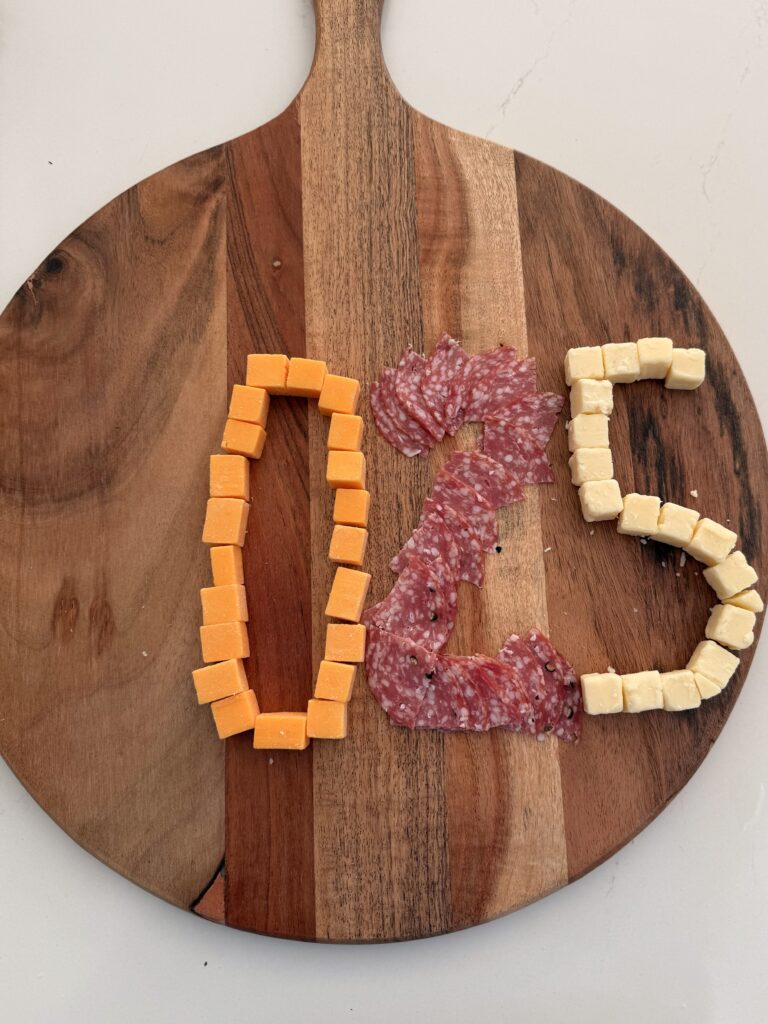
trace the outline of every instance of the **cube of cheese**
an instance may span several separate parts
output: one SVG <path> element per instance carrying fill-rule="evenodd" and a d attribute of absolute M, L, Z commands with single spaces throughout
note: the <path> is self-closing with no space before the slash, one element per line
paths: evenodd
<path fill-rule="evenodd" d="M 347 488 L 364 489 L 366 480 L 366 466 L 365 457 L 362 452 L 329 451 L 327 464 L 326 479 L 329 486 L 333 488 Z"/>
<path fill-rule="evenodd" d="M 702 700 L 709 699 L 717 696 L 722 692 L 722 688 L 709 678 L 699 673 L 694 673 L 694 678 L 696 686 Z"/>
<path fill-rule="evenodd" d="M 345 702 L 350 699 L 357 669 L 356 665 L 322 660 L 320 664 L 316 681 L 314 696 L 319 699 L 331 700 Z"/>
<path fill-rule="evenodd" d="M 583 484 L 578 490 L 583 517 L 588 522 L 604 521 L 617 518 L 623 508 L 622 495 L 617 481 L 612 480 L 604 481 L 589 481 Z"/>
<path fill-rule="evenodd" d="M 661 678 L 664 709 L 670 711 L 679 711 L 692 709 L 698 707 L 701 703 L 701 696 L 695 682 L 694 673 L 688 670 L 680 670 L 660 674 Z"/>
<path fill-rule="evenodd" d="M 715 592 L 720 600 L 730 598 L 754 584 L 758 578 L 756 571 L 747 561 L 742 551 L 734 551 L 720 562 L 703 571 L 703 576 Z"/>
<path fill-rule="evenodd" d="M 570 407 L 572 417 L 582 414 L 602 413 L 609 416 L 613 410 L 613 384 L 607 380 L 580 379 L 574 382 L 571 389 L 570 398 Z"/>
<path fill-rule="evenodd" d="M 610 448 L 579 448 L 571 456 L 568 463 L 571 473 L 572 483 L 577 486 L 590 481 L 610 480 L 613 476 L 613 462 Z"/>
<path fill-rule="evenodd" d="M 586 346 L 569 349 L 566 353 L 564 367 L 566 385 L 571 386 L 574 381 L 581 379 L 588 379 L 601 380 L 604 376 L 602 353 L 600 346 Z"/>
<path fill-rule="evenodd" d="M 696 524 L 701 516 L 698 511 L 671 502 L 667 502 L 661 506 L 656 532 L 654 539 L 660 542 L 679 547 L 683 546 L 691 541 Z"/>
<path fill-rule="evenodd" d="M 329 557 L 331 561 L 360 566 L 363 563 L 368 539 L 368 533 L 366 529 L 344 525 L 334 525 L 329 551 Z"/>
<path fill-rule="evenodd" d="M 671 339 L 663 337 L 640 338 L 637 343 L 639 366 L 639 379 L 663 379 L 671 365 L 673 348 L 673 343 Z"/>
<path fill-rule="evenodd" d="M 217 624 L 201 626 L 199 631 L 201 644 L 203 661 L 207 663 L 247 658 L 250 654 L 249 643 L 246 624 L 242 622 L 228 622 Z"/>
<path fill-rule="evenodd" d="M 336 572 L 329 596 L 325 611 L 327 616 L 355 623 L 360 621 L 371 579 L 370 574 L 347 568 L 339 567 Z"/>
<path fill-rule="evenodd" d="M 619 713 L 623 711 L 623 695 L 621 677 L 615 672 L 585 674 L 581 676 L 581 686 L 585 712 L 591 715 Z"/>
<path fill-rule="evenodd" d="M 210 625 L 228 622 L 248 622 L 248 614 L 245 586 L 231 583 L 231 585 L 208 587 L 200 590 L 203 625 Z"/>
<path fill-rule="evenodd" d="M 211 708 L 216 728 L 220 739 L 225 739 L 253 728 L 259 716 L 259 708 L 254 690 L 249 689 L 244 692 L 229 697 L 211 704 Z"/>
<path fill-rule="evenodd" d="M 653 670 L 621 675 L 625 711 L 632 713 L 663 708 L 663 696 L 660 672 Z"/>
<path fill-rule="evenodd" d="M 705 636 L 709 639 L 735 650 L 745 650 L 754 642 L 754 629 L 756 618 L 755 613 L 731 605 L 719 604 L 711 612 L 705 630 Z"/>
<path fill-rule="evenodd" d="M 726 686 L 739 665 L 739 659 L 712 640 L 705 640 L 698 644 L 687 664 L 686 668 L 698 675 L 704 676 L 716 683 L 721 690 Z"/>
<path fill-rule="evenodd" d="M 306 749 L 310 743 L 307 734 L 307 714 L 302 712 L 277 712 L 259 714 L 254 725 L 254 749 L 277 749 L 300 750 Z"/>
<path fill-rule="evenodd" d="M 602 346 L 603 359 L 606 379 L 615 383 L 625 383 L 639 380 L 640 369 L 637 343 L 630 343 L 610 343 Z"/>
<path fill-rule="evenodd" d="M 665 376 L 665 388 L 691 390 L 698 388 L 704 382 L 706 371 L 706 361 L 705 352 L 698 348 L 677 348 L 673 350 L 671 364 Z"/>
<path fill-rule="evenodd" d="M 713 566 L 725 560 L 735 545 L 737 538 L 736 533 L 708 518 L 702 518 L 696 523 L 691 541 L 683 547 L 686 552 L 699 561 L 709 566 Z M 742 584 L 738 589 L 742 589 L 746 584 Z"/>
<path fill-rule="evenodd" d="M 361 449 L 364 427 L 362 416 L 333 412 L 331 416 L 327 445 L 328 449 L 351 451 L 356 451 Z"/>
<path fill-rule="evenodd" d="M 198 701 L 201 705 L 246 691 L 249 687 L 242 660 L 232 659 L 227 661 L 216 663 L 196 670 L 192 673 Z"/>
<path fill-rule="evenodd" d="M 243 546 L 246 532 L 249 509 L 248 503 L 242 499 L 230 498 L 210 498 L 207 503 L 206 514 L 202 539 L 204 544 Z"/>
<path fill-rule="evenodd" d="M 656 530 L 661 506 L 661 502 L 658 497 L 631 493 L 624 496 L 623 501 L 623 507 L 617 526 L 618 532 L 625 535 L 642 536 L 653 536 Z"/>
<path fill-rule="evenodd" d="M 344 739 L 347 734 L 347 715 L 348 703 L 316 699 L 310 699 L 308 703 L 307 716 L 307 735 L 312 738 L 325 739 Z"/>
<path fill-rule="evenodd" d="M 761 613 L 764 609 L 764 603 L 757 591 L 751 589 L 744 590 L 734 596 L 724 599 L 724 603 L 743 608 L 756 614 Z"/>
<path fill-rule="evenodd" d="M 240 455 L 211 455 L 210 460 L 210 469 L 209 473 L 210 493 L 211 497 L 225 497 L 240 498 L 248 502 L 250 496 L 248 459 Z"/>
<path fill-rule="evenodd" d="M 265 389 L 240 385 L 233 385 L 228 415 L 230 419 L 254 423 L 265 429 L 269 410 L 270 400 L 269 394 Z"/>
<path fill-rule="evenodd" d="M 257 424 L 233 419 L 227 419 L 225 425 L 221 446 L 226 451 L 239 453 L 251 459 L 259 459 L 263 451 L 267 435 L 263 428 Z"/>
<path fill-rule="evenodd" d="M 318 409 L 321 414 L 330 416 L 334 411 L 351 415 L 356 413 L 360 394 L 360 385 L 357 379 L 330 374 L 326 374 L 322 390 L 318 399 Z"/>
<path fill-rule="evenodd" d="M 573 452 L 581 448 L 609 448 L 609 419 L 605 414 L 581 414 L 571 419 L 568 425 L 568 438 L 569 450 Z"/>
<path fill-rule="evenodd" d="M 210 548 L 213 583 L 215 587 L 244 583 L 244 576 L 242 556 L 242 548 L 232 545 L 227 545 Z"/>
<path fill-rule="evenodd" d="M 286 394 L 297 396 L 316 398 L 320 395 L 326 374 L 326 363 L 321 360 L 295 357 L 290 359 L 286 383 Z"/>
<path fill-rule="evenodd" d="M 337 488 L 335 494 L 333 517 L 334 523 L 366 527 L 368 523 L 370 507 L 370 492 L 362 489 Z"/>
<path fill-rule="evenodd" d="M 247 357 L 246 386 L 260 388 L 272 394 L 285 394 L 289 362 L 287 355 L 281 354 L 249 354 Z"/>
<path fill-rule="evenodd" d="M 324 660 L 354 663 L 363 663 L 365 655 L 366 632 L 364 624 L 357 624 L 353 625 L 332 623 L 327 626 Z"/>

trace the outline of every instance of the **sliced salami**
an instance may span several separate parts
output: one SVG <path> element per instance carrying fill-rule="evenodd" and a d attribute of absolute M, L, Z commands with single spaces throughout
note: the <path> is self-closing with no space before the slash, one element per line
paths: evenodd
<path fill-rule="evenodd" d="M 425 454 L 434 445 L 434 440 L 420 424 L 409 416 L 397 401 L 395 389 L 395 369 L 385 368 L 380 375 L 380 379 L 371 386 L 370 397 L 371 407 L 378 429 L 390 444 L 407 456 Z"/>
<path fill-rule="evenodd" d="M 538 392 L 533 394 L 526 395 L 498 412 L 499 416 L 514 422 L 519 429 L 529 432 L 542 447 L 546 447 L 551 437 L 564 403 L 564 396 L 555 393 Z"/>
<path fill-rule="evenodd" d="M 437 660 L 436 655 L 411 641 L 380 629 L 370 624 L 367 629 L 366 658 L 365 662 L 367 679 L 372 692 L 382 708 L 395 724 L 413 728 Z"/>
<path fill-rule="evenodd" d="M 411 418 L 417 420 L 432 437 L 439 442 L 446 432 L 425 403 L 421 388 L 421 382 L 426 372 L 427 363 L 424 356 L 409 349 L 403 354 L 396 370 L 395 385 L 397 400 Z"/>
<path fill-rule="evenodd" d="M 522 489 L 515 474 L 497 461 L 485 454 L 475 451 L 458 451 L 453 453 L 446 463 L 444 469 L 472 488 L 495 509 L 520 501 L 523 497 Z"/>
<path fill-rule="evenodd" d="M 435 500 L 452 507 L 471 523 L 484 550 L 492 550 L 498 542 L 495 515 L 493 507 L 473 489 L 443 469 L 438 473 L 430 496 Z"/>
<path fill-rule="evenodd" d="M 492 415 L 506 415 L 506 410 L 515 403 L 526 396 L 536 392 L 536 368 L 535 359 L 528 358 L 502 366 L 494 376 L 485 381 L 482 387 L 476 387 L 470 409 L 468 410 L 467 419 L 481 421 Z"/>
<path fill-rule="evenodd" d="M 420 558 L 414 557 L 400 574 L 392 589 L 384 599 L 364 612 L 362 621 L 411 640 L 430 650 L 437 651 L 445 645 L 453 629 L 456 615 L 456 599 L 455 583 L 448 592 L 443 588 L 439 576 L 431 566 Z"/>
<path fill-rule="evenodd" d="M 481 677 L 481 666 L 470 656 L 441 655 L 437 663 L 437 673 L 450 679 L 455 689 L 460 727 L 468 731 L 484 731 L 488 729 L 490 717 L 485 697 L 485 684 Z M 460 709 L 462 705 L 467 708 L 465 717 Z"/>
<path fill-rule="evenodd" d="M 451 573 L 454 581 L 461 578 L 461 550 L 453 531 L 437 511 L 422 517 L 416 529 L 403 547 L 390 563 L 391 570 L 399 574 L 413 557 L 419 557 L 428 562 L 440 559 Z"/>
<path fill-rule="evenodd" d="M 505 370 L 511 373 L 518 362 L 514 348 L 500 347 L 470 357 L 464 369 L 463 391 L 463 421 L 475 421 L 481 418 L 478 413 L 483 407 L 499 378 Z"/>
<path fill-rule="evenodd" d="M 536 484 L 551 483 L 554 479 L 550 463 L 542 446 L 526 431 L 520 430 L 514 422 L 505 420 L 488 419 L 483 426 L 483 452 L 510 471 L 522 484 Z"/>
<path fill-rule="evenodd" d="M 457 709 L 455 705 L 452 680 L 439 673 L 438 666 L 434 671 L 428 675 L 428 684 L 424 699 L 417 715 L 414 728 L 453 730 L 459 728 Z"/>
<path fill-rule="evenodd" d="M 553 711 L 548 700 L 548 693 L 542 664 L 527 642 L 516 634 L 512 634 L 505 642 L 498 656 L 499 660 L 511 666 L 525 685 L 533 708 L 533 717 L 529 731 L 537 735 L 543 735 L 553 730 L 557 712 Z"/>
<path fill-rule="evenodd" d="M 486 687 L 486 701 L 489 711 L 489 727 L 502 726 L 514 731 L 531 731 L 535 716 L 533 707 L 522 680 L 511 666 L 497 659 L 481 655 L 473 655 L 480 668 L 480 675 Z"/>
<path fill-rule="evenodd" d="M 548 638 L 537 629 L 532 629 L 526 639 L 528 644 L 543 666 L 547 690 L 551 697 L 553 732 L 560 739 L 571 741 L 578 739 L 581 729 L 582 702 L 580 689 L 574 669 L 557 650 Z"/>
<path fill-rule="evenodd" d="M 436 512 L 452 532 L 459 546 L 460 562 L 459 579 L 467 581 L 477 587 L 482 587 L 484 579 L 484 553 L 477 532 L 469 521 L 452 507 L 431 497 L 423 503 L 422 520 Z"/>
<path fill-rule="evenodd" d="M 427 361 L 425 373 L 421 379 L 421 390 L 425 406 L 432 414 L 443 430 L 448 431 L 453 426 L 460 404 L 460 393 L 456 383 L 463 378 L 463 367 L 469 358 L 458 342 L 447 334 L 443 334 Z M 454 434 L 457 427 L 453 427 Z"/>

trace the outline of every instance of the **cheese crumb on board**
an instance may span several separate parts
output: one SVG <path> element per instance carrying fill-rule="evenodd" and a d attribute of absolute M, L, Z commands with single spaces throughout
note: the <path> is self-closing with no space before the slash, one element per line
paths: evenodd
<path fill-rule="evenodd" d="M 314 696 L 319 699 L 347 702 L 351 696 L 357 670 L 357 665 L 323 660 L 320 664 L 316 681 Z"/>
<path fill-rule="evenodd" d="M 252 689 L 246 691 L 213 703 L 211 707 L 215 725 L 220 739 L 225 739 L 253 728 L 259 716 L 259 710 L 256 695 Z"/>
<path fill-rule="evenodd" d="M 572 417 L 582 414 L 602 413 L 609 416 L 613 411 L 613 385 L 609 380 L 578 379 L 572 386 L 570 396 L 570 407 Z"/>
<path fill-rule="evenodd" d="M 347 734 L 347 703 L 317 699 L 310 699 L 308 703 L 307 716 L 307 735 L 312 738 L 323 739 L 344 739 Z"/>
<path fill-rule="evenodd" d="M 704 640 L 699 643 L 690 658 L 686 668 L 711 680 L 721 689 L 727 685 L 739 665 L 739 659 L 731 653 L 712 640 Z"/>
<path fill-rule="evenodd" d="M 337 562 L 358 566 L 363 564 L 368 538 L 368 529 L 336 524 L 333 529 L 329 550 L 329 560 Z"/>
<path fill-rule="evenodd" d="M 580 414 L 571 419 L 568 425 L 568 438 L 569 450 L 573 452 L 581 448 L 609 448 L 609 419 L 605 414 L 596 413 L 594 414 Z"/>
<path fill-rule="evenodd" d="M 333 523 L 363 527 L 368 525 L 370 506 L 370 492 L 363 489 L 336 488 L 333 515 Z"/>
<path fill-rule="evenodd" d="M 365 457 L 362 452 L 334 451 L 328 451 L 326 479 L 329 486 L 333 488 L 347 488 L 364 489 L 366 480 L 366 466 Z"/>
<path fill-rule="evenodd" d="M 249 643 L 246 624 L 242 622 L 229 622 L 220 624 L 202 625 L 199 630 L 203 661 L 207 663 L 237 659 L 244 659 L 250 656 Z"/>
<path fill-rule="evenodd" d="M 570 349 L 566 352 L 564 364 L 565 380 L 567 385 L 571 386 L 574 381 L 581 379 L 601 380 L 604 376 L 604 369 L 601 346 L 584 346 Z"/>
<path fill-rule="evenodd" d="M 247 357 L 246 386 L 263 389 L 272 394 L 285 394 L 289 363 L 288 357 L 283 354 L 249 354 Z"/>
<path fill-rule="evenodd" d="M 673 546 L 681 547 L 690 542 L 693 536 L 694 529 L 701 516 L 698 511 L 670 502 L 666 502 L 661 507 L 654 539 Z"/>
<path fill-rule="evenodd" d="M 622 509 L 617 526 L 618 532 L 625 535 L 642 536 L 653 536 L 657 528 L 661 502 L 658 497 L 631 493 L 624 496 Z"/>
<path fill-rule="evenodd" d="M 663 697 L 660 672 L 653 670 L 621 675 L 625 712 L 634 713 L 663 708 Z"/>
<path fill-rule="evenodd" d="M 356 570 L 339 567 L 336 572 L 325 610 L 326 616 L 340 619 L 354 623 L 358 623 L 362 614 L 371 579 L 370 574 Z"/>
<path fill-rule="evenodd" d="M 242 499 L 230 498 L 210 498 L 207 503 L 205 520 L 202 539 L 204 544 L 243 546 L 246 532 L 249 507 L 248 503 Z"/>
<path fill-rule="evenodd" d="M 285 394 L 293 396 L 317 398 L 321 393 L 326 373 L 326 363 L 321 360 L 295 357 L 290 359 L 286 381 Z"/>
<path fill-rule="evenodd" d="M 719 604 L 711 612 L 705 630 L 706 637 L 734 650 L 745 650 L 754 642 L 754 629 L 756 618 L 755 613 L 730 605 Z"/>
<path fill-rule="evenodd" d="M 242 455 L 215 455 L 210 456 L 209 483 L 211 497 L 227 497 L 238 498 L 248 501 L 250 496 L 249 475 L 249 467 L 248 460 Z"/>
<path fill-rule="evenodd" d="M 307 733 L 307 714 L 303 712 L 272 712 L 259 714 L 254 723 L 254 738 L 253 745 L 255 749 L 274 749 L 303 750 L 307 748 L 309 744 Z"/>
<path fill-rule="evenodd" d="M 251 387 L 237 384 L 233 386 L 228 415 L 230 419 L 253 423 L 265 428 L 269 411 L 270 399 L 269 394 L 264 388 Z"/>
<path fill-rule="evenodd" d="M 623 508 L 622 496 L 617 481 L 613 480 L 605 481 L 590 481 L 583 484 L 578 490 L 583 517 L 588 522 L 604 521 L 617 518 Z"/>
<path fill-rule="evenodd" d="M 627 383 L 639 380 L 640 368 L 637 343 L 631 342 L 629 343 L 610 343 L 602 346 L 603 359 L 606 379 L 615 383 Z"/>
<path fill-rule="evenodd" d="M 366 631 L 363 624 L 344 624 L 332 623 L 327 626 L 325 647 L 324 660 L 352 663 L 363 663 L 365 655 Z"/>
<path fill-rule="evenodd" d="M 728 599 L 756 583 L 759 577 L 753 567 L 749 564 L 741 551 L 734 551 L 717 564 L 704 570 L 703 575 L 707 582 L 720 600 Z"/>
<path fill-rule="evenodd" d="M 710 699 L 717 696 L 721 693 L 722 689 L 717 683 L 708 677 L 700 673 L 694 673 L 694 678 L 696 686 L 702 700 Z"/>
<path fill-rule="evenodd" d="M 334 412 L 338 412 L 352 415 L 357 412 L 360 394 L 360 383 L 357 379 L 330 374 L 326 374 L 321 392 L 318 399 L 318 409 L 321 414 L 330 416 Z"/>
<path fill-rule="evenodd" d="M 210 554 L 213 582 L 214 586 L 221 586 L 244 583 L 244 576 L 242 556 L 242 548 L 234 545 L 226 545 L 210 547 Z"/>
<path fill-rule="evenodd" d="M 364 430 L 364 422 L 361 416 L 334 412 L 331 416 L 331 421 L 326 445 L 330 449 L 352 451 L 357 451 L 361 449 Z"/>
<path fill-rule="evenodd" d="M 693 390 L 697 388 L 703 383 L 706 373 L 706 359 L 704 350 L 697 348 L 674 348 L 670 366 L 665 377 L 664 387 L 671 389 Z"/>
<path fill-rule="evenodd" d="M 623 695 L 621 677 L 617 674 L 610 672 L 605 673 L 589 673 L 581 676 L 581 686 L 585 712 L 590 715 L 609 714 L 623 712 Z"/>
<path fill-rule="evenodd" d="M 713 566 L 727 558 L 737 542 L 737 534 L 725 527 L 706 517 L 699 520 L 694 529 L 693 536 L 690 542 L 684 546 L 685 551 L 699 561 L 709 566 Z"/>
<path fill-rule="evenodd" d="M 193 671 L 192 675 L 199 705 L 205 704 L 248 690 L 248 684 L 243 663 L 239 658 L 230 660 L 209 665 Z"/>
<path fill-rule="evenodd" d="M 245 589 L 244 585 L 234 584 L 230 585 L 209 587 L 200 589 L 203 625 L 210 625 L 228 622 L 248 622 L 248 613 Z"/>
<path fill-rule="evenodd" d="M 758 592 L 752 589 L 748 589 L 736 594 L 731 597 L 724 598 L 724 603 L 743 608 L 756 614 L 761 613 L 764 609 L 764 603 Z"/>
<path fill-rule="evenodd" d="M 227 419 L 225 425 L 221 446 L 226 451 L 240 454 L 252 459 L 260 459 L 265 445 L 267 435 L 263 428 L 257 424 L 233 419 Z"/>
<path fill-rule="evenodd" d="M 578 486 L 589 481 L 612 480 L 614 470 L 611 452 L 609 448 L 579 448 L 570 457 L 568 463 L 571 473 L 572 484 Z"/>
<path fill-rule="evenodd" d="M 661 680 L 664 709 L 670 711 L 679 711 L 692 709 L 701 705 L 701 696 L 695 682 L 694 673 L 688 670 L 679 670 L 661 674 Z"/>
<path fill-rule="evenodd" d="M 654 337 L 639 339 L 637 343 L 639 366 L 639 379 L 664 379 L 672 361 L 673 344 L 672 340 L 668 338 Z"/>

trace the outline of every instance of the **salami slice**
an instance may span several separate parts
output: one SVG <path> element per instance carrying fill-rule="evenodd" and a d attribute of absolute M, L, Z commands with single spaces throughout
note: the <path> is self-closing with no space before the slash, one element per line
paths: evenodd
<path fill-rule="evenodd" d="M 429 684 L 429 675 L 435 671 L 436 655 L 408 639 L 387 632 L 370 624 L 367 629 L 366 657 L 365 664 L 368 683 L 375 698 L 392 721 L 397 725 L 413 728 Z"/>
<path fill-rule="evenodd" d="M 433 446 L 434 440 L 420 424 L 409 416 L 397 401 L 395 389 L 395 369 L 385 368 L 380 375 L 380 379 L 371 386 L 370 397 L 371 407 L 378 429 L 390 444 L 407 456 L 423 455 Z"/>
<path fill-rule="evenodd" d="M 501 347 L 471 356 L 464 369 L 463 391 L 463 421 L 474 421 L 482 418 L 479 414 L 498 380 L 505 372 L 513 372 L 518 362 L 514 348 Z"/>
<path fill-rule="evenodd" d="M 437 513 L 451 531 L 459 546 L 460 562 L 459 579 L 467 581 L 477 587 L 482 587 L 484 579 L 484 553 L 477 533 L 469 521 L 452 507 L 430 497 L 423 503 L 422 520 L 433 513 Z"/>
<path fill-rule="evenodd" d="M 461 577 L 461 553 L 458 542 L 453 532 L 438 512 L 433 512 L 421 519 L 416 529 L 401 550 L 390 562 L 390 567 L 393 572 L 400 573 L 414 556 L 429 562 L 440 559 L 452 576 L 453 582 Z"/>
<path fill-rule="evenodd" d="M 559 738 L 568 741 L 577 740 L 580 734 L 582 702 L 580 689 L 574 669 L 562 656 L 547 637 L 538 630 L 533 628 L 525 639 L 543 666 L 544 676 L 551 702 L 551 719 L 554 727 L 551 731 Z"/>
<path fill-rule="evenodd" d="M 444 646 L 453 630 L 456 614 L 456 598 L 455 583 L 447 593 L 441 584 L 439 576 L 429 564 L 414 556 L 399 576 L 392 589 L 384 599 L 364 612 L 362 621 L 411 640 L 430 650 L 436 651 Z"/>
<path fill-rule="evenodd" d="M 506 410 L 515 403 L 526 396 L 536 394 L 536 366 L 535 359 L 529 358 L 504 365 L 491 377 L 484 381 L 483 385 L 475 388 L 472 402 L 465 418 L 480 421 L 492 415 L 506 415 Z"/>
<path fill-rule="evenodd" d="M 473 489 L 495 509 L 514 503 L 523 499 L 522 489 L 515 474 L 494 459 L 480 452 L 474 451 L 458 451 L 453 453 L 443 468 Z"/>
<path fill-rule="evenodd" d="M 428 684 L 424 699 L 417 715 L 414 728 L 453 730 L 459 728 L 457 707 L 455 703 L 452 680 L 439 672 L 437 665 L 435 670 L 428 675 Z"/>
<path fill-rule="evenodd" d="M 473 655 L 480 668 L 480 676 L 486 687 L 486 702 L 489 712 L 489 727 L 502 726 L 514 731 L 531 731 L 535 716 L 534 709 L 522 680 L 511 666 L 499 660 L 482 655 Z"/>
<path fill-rule="evenodd" d="M 438 474 L 432 489 L 431 496 L 434 500 L 450 506 L 465 517 L 475 531 L 484 550 L 492 550 L 498 542 L 495 514 L 493 507 L 473 489 L 442 468 Z"/>
<path fill-rule="evenodd" d="M 564 403 L 563 396 L 555 393 L 537 392 L 522 397 L 510 405 L 498 410 L 499 417 L 512 421 L 520 429 L 529 432 L 543 448 L 548 444 Z"/>
<path fill-rule="evenodd" d="M 459 727 L 467 731 L 486 731 L 489 727 L 489 713 L 485 698 L 485 684 L 480 678 L 481 666 L 470 656 L 440 655 L 437 664 L 437 673 L 451 680 L 456 694 Z M 466 708 L 466 715 L 462 712 L 462 707 Z"/>
<path fill-rule="evenodd" d="M 458 425 L 453 426 L 460 404 L 460 389 L 458 383 L 463 379 L 463 367 L 469 358 L 458 342 L 447 334 L 443 334 L 427 361 L 425 372 L 421 380 L 421 390 L 425 406 L 432 414 L 443 430 L 455 432 Z"/>
<path fill-rule="evenodd" d="M 554 730 L 556 713 L 549 704 L 543 666 L 540 661 L 526 641 L 516 634 L 512 634 L 507 640 L 499 653 L 498 658 L 513 668 L 524 683 L 533 708 L 533 718 L 528 730 L 537 735 L 543 735 Z"/>
<path fill-rule="evenodd" d="M 515 423 L 507 420 L 490 419 L 485 422 L 483 429 L 483 452 L 509 470 L 522 484 L 536 484 L 551 483 L 554 479 L 550 463 L 541 445 L 526 431 L 519 429 Z"/>
<path fill-rule="evenodd" d="M 424 356 L 408 348 L 401 358 L 396 371 L 395 388 L 398 401 L 410 417 L 418 421 L 435 440 L 441 440 L 445 431 L 424 401 L 421 388 L 421 382 L 426 372 L 427 363 Z"/>

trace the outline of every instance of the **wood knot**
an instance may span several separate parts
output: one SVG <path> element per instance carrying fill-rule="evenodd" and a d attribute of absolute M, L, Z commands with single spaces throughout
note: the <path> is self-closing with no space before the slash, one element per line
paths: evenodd
<path fill-rule="evenodd" d="M 94 599 L 89 610 L 89 632 L 96 649 L 97 656 L 101 655 L 111 642 L 115 631 L 115 623 L 111 606 L 107 599 L 101 596 Z"/>
<path fill-rule="evenodd" d="M 52 635 L 61 643 L 69 643 L 73 638 L 79 615 L 79 601 L 76 595 L 75 582 L 72 578 L 65 577 L 54 601 L 51 624 Z"/>

